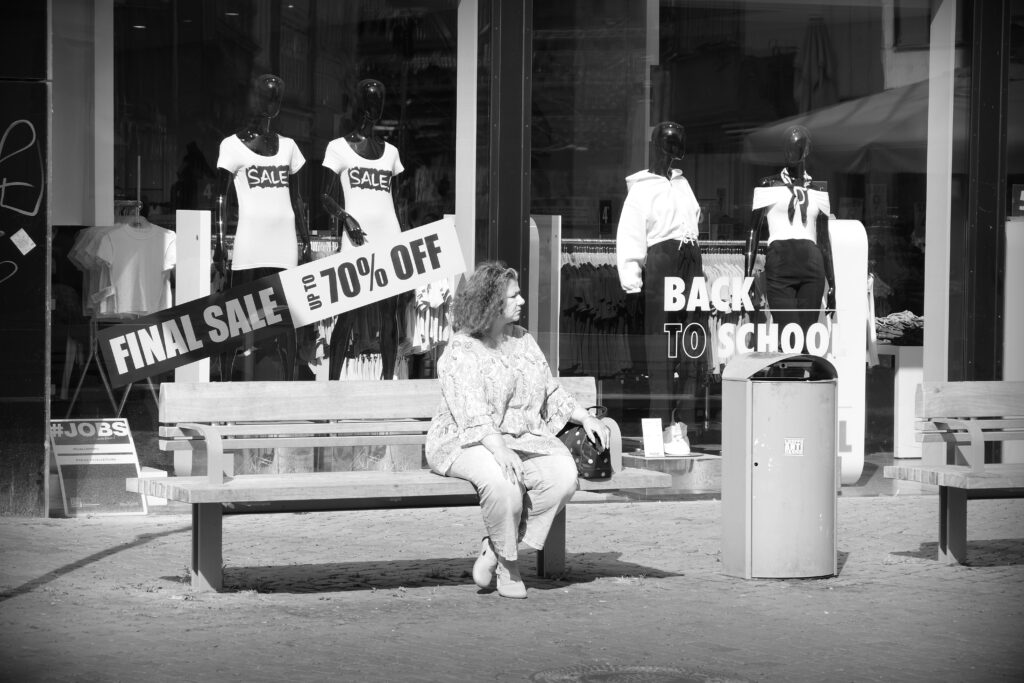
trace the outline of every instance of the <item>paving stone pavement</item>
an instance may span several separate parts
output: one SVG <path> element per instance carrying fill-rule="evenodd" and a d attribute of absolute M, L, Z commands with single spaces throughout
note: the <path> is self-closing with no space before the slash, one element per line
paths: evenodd
<path fill-rule="evenodd" d="M 840 498 L 838 506 L 839 575 L 830 579 L 741 580 L 720 573 L 720 501 L 572 504 L 569 510 L 568 573 L 559 580 L 529 579 L 529 600 L 508 600 L 475 587 L 469 573 L 483 528 L 475 508 L 226 516 L 224 537 L 227 592 L 193 595 L 187 582 L 191 518 L 186 514 L 68 519 L 0 518 L 0 681 L 537 681 L 1024 681 L 1024 500 L 972 501 L 969 505 L 969 567 L 936 561 L 937 495 Z"/>

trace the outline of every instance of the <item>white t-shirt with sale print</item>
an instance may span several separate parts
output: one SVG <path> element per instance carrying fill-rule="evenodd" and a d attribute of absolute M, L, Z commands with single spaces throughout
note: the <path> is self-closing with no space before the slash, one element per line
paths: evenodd
<path fill-rule="evenodd" d="M 368 243 L 372 243 L 375 235 L 390 236 L 399 234 L 401 230 L 395 209 L 392 192 L 392 179 L 404 170 L 397 148 L 385 142 L 384 151 L 379 159 L 366 159 L 354 151 L 346 139 L 338 138 L 329 143 L 326 150 L 323 166 L 338 174 L 342 185 L 345 203 L 345 211 L 354 217 L 366 235 Z M 343 232 L 343 245 L 351 245 L 347 233 Z"/>
<path fill-rule="evenodd" d="M 298 243 L 289 189 L 289 177 L 303 167 L 305 160 L 294 140 L 280 135 L 278 150 L 274 156 L 262 156 L 251 150 L 234 134 L 221 141 L 217 165 L 233 174 L 239 210 L 238 224 L 233 247 L 232 270 L 260 268 L 290 268 L 298 264 Z"/>

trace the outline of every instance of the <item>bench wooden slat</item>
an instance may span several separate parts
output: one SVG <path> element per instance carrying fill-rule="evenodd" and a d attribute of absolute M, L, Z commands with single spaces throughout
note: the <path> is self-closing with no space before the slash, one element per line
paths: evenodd
<path fill-rule="evenodd" d="M 355 422 L 329 422 L 325 421 L 293 423 L 239 423 L 218 425 L 218 431 L 226 437 L 247 436 L 321 435 L 367 434 L 382 433 L 400 433 L 425 434 L 429 428 L 430 420 L 413 420 L 395 421 L 366 420 Z M 160 427 L 159 436 L 166 439 L 192 438 L 192 434 L 187 434 L 178 426 Z"/>
<path fill-rule="evenodd" d="M 971 421 L 983 431 L 1015 431 L 1024 433 L 1024 418 L 988 419 L 975 418 Z M 931 420 L 918 420 L 915 424 L 915 429 L 921 432 L 943 432 L 948 431 L 950 427 L 949 422 L 939 419 Z"/>
<path fill-rule="evenodd" d="M 424 445 L 426 438 L 425 434 L 383 435 L 374 434 L 370 435 L 335 436 L 317 437 L 308 436 L 284 437 L 275 437 L 270 443 L 266 437 L 239 437 L 222 440 L 223 451 L 235 451 L 245 449 L 274 448 L 325 447 L 376 445 Z M 159 441 L 161 450 L 178 451 L 196 451 L 204 448 L 201 440 Z"/>
<path fill-rule="evenodd" d="M 1024 464 L 1012 464 L 987 464 L 983 473 L 975 473 L 963 466 L 951 465 L 924 466 L 910 465 L 894 465 L 884 467 L 883 473 L 885 477 L 917 482 L 931 485 L 951 487 L 970 490 L 985 489 L 998 489 L 1024 487 Z"/>
<path fill-rule="evenodd" d="M 439 476 L 427 470 L 412 470 L 396 472 L 354 471 L 336 472 L 238 475 L 221 485 L 210 484 L 206 477 L 180 477 L 153 479 L 127 479 L 126 490 L 191 504 L 318 500 L 338 500 L 372 498 L 392 499 L 433 497 L 459 495 L 476 496 L 475 488 L 468 482 L 457 478 Z M 580 480 L 580 491 L 605 491 L 623 489 L 661 488 L 671 485 L 671 474 L 649 470 L 630 469 L 617 473 L 609 480 Z"/>
<path fill-rule="evenodd" d="M 949 432 L 944 432 L 937 431 L 933 432 L 918 432 L 915 437 L 916 442 L 928 443 L 947 442 L 945 443 L 968 444 L 972 442 L 970 436 L 967 431 Z M 1024 439 L 1024 431 L 1019 431 L 1001 432 L 992 431 L 984 433 L 984 441 L 1011 441 Z"/>
<path fill-rule="evenodd" d="M 966 381 L 962 382 L 922 382 L 916 394 L 915 413 L 920 420 L 941 417 L 975 418 L 990 418 L 1024 417 L 1024 381 Z"/>
<path fill-rule="evenodd" d="M 198 422 L 245 422 L 250 421 L 285 422 L 338 419 L 346 420 L 424 418 L 431 418 L 442 398 L 439 381 L 433 379 L 396 381 L 320 382 L 288 382 L 288 391 L 282 391 L 282 383 L 270 381 L 204 383 L 162 383 L 160 390 L 159 414 L 161 423 Z M 583 404 L 589 406 L 597 403 L 596 383 L 594 377 L 563 377 L 559 382 Z M 302 400 L 295 400 L 295 389 L 301 385 Z M 344 395 L 339 397 L 339 386 L 344 387 Z"/>
<path fill-rule="evenodd" d="M 437 405 L 441 398 L 440 385 L 434 380 L 403 380 L 390 382 L 346 382 L 344 397 L 339 397 L 338 382 L 288 382 L 288 391 L 282 390 L 282 383 L 270 381 L 204 383 L 165 383 L 161 385 L 159 413 L 161 423 L 190 422 L 237 422 L 256 421 L 283 422 L 324 419 L 425 418 L 424 405 Z M 301 386 L 301 400 L 295 400 L 296 392 Z"/>

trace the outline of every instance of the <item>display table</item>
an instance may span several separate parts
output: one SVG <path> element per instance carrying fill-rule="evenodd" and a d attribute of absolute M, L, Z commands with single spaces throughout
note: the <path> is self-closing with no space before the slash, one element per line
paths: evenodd
<path fill-rule="evenodd" d="M 695 453 L 687 456 L 646 457 L 642 452 L 622 454 L 622 466 L 668 473 L 672 476 L 671 489 L 659 490 L 659 494 L 716 494 L 721 492 L 721 455 Z"/>
<path fill-rule="evenodd" d="M 915 414 L 915 397 L 917 388 L 923 379 L 923 346 L 903 346 L 891 344 L 878 344 L 878 356 L 892 356 L 894 375 L 893 425 L 894 429 L 893 440 L 894 458 L 922 458 L 921 444 L 916 442 L 914 426 Z"/>

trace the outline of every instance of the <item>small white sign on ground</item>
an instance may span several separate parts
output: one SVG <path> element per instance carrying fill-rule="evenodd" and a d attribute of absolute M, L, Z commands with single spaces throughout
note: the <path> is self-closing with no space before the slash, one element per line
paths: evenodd
<path fill-rule="evenodd" d="M 95 419 L 50 420 L 50 443 L 57 466 L 64 510 L 66 516 L 134 514 L 147 514 L 146 498 L 142 494 L 125 491 L 125 479 L 141 477 L 137 453 L 127 420 L 120 418 L 113 419 L 93 418 Z"/>

